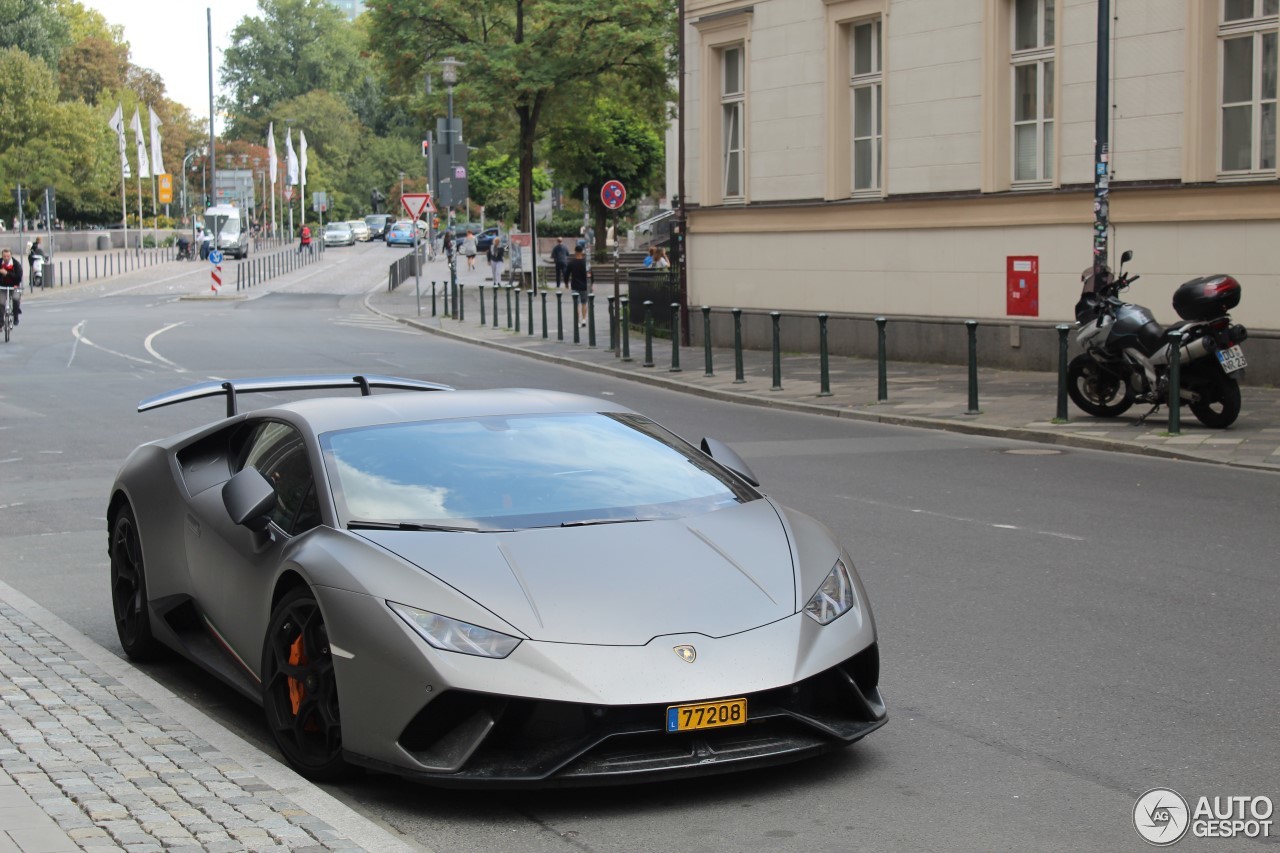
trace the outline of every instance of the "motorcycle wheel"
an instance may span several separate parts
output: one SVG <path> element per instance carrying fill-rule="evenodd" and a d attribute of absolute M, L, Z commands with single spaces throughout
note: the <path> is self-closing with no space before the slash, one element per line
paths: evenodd
<path fill-rule="evenodd" d="M 1235 422 L 1241 409 L 1241 397 L 1238 383 L 1234 378 L 1224 375 L 1216 377 L 1201 394 L 1200 399 L 1189 404 L 1192 413 L 1206 427 L 1217 429 L 1225 429 Z"/>
<path fill-rule="evenodd" d="M 1121 378 L 1103 370 L 1094 358 L 1087 354 L 1080 354 L 1069 363 L 1067 374 L 1067 391 L 1071 399 L 1081 410 L 1094 417 L 1111 418 L 1121 415 L 1133 405 L 1133 396 L 1130 388 Z"/>

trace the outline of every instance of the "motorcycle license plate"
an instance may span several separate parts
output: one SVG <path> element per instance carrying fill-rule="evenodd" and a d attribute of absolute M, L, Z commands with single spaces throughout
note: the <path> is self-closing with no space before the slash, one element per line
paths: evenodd
<path fill-rule="evenodd" d="M 1245 368 L 1247 363 L 1240 346 L 1235 345 L 1227 349 L 1217 351 L 1216 355 L 1225 373 L 1230 374 Z"/>

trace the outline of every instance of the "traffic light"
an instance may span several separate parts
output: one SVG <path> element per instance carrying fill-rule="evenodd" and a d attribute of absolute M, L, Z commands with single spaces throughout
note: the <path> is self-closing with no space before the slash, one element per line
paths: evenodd
<path fill-rule="evenodd" d="M 29 189 L 19 187 L 12 191 L 12 195 L 19 208 L 29 199 Z"/>
<path fill-rule="evenodd" d="M 431 139 L 422 139 L 422 155 L 424 158 L 430 156 L 430 151 Z"/>

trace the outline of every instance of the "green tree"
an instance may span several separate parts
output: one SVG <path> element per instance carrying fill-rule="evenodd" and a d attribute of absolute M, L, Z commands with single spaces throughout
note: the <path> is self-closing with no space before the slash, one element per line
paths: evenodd
<path fill-rule="evenodd" d="M 42 60 L 51 68 L 56 68 L 62 51 L 71 43 L 69 25 L 59 12 L 53 0 L 0 0 L 0 47 L 18 47 L 34 58 Z"/>
<path fill-rule="evenodd" d="M 368 9 L 371 46 L 385 64 L 389 78 L 401 92 L 420 85 L 422 65 L 434 66 L 449 55 L 464 63 L 457 94 L 467 116 L 473 111 L 498 110 L 504 104 L 516 114 L 520 185 L 519 202 L 521 224 L 527 228 L 528 206 L 532 199 L 535 146 L 545 113 L 580 82 L 626 78 L 665 96 L 668 47 L 676 13 L 673 0 L 600 0 L 588 6 L 577 0 L 508 0 L 498 3 L 477 3 L 466 0 L 398 0 L 376 3 Z"/>
<path fill-rule="evenodd" d="M 519 219 L 519 177 L 518 162 L 507 154 L 475 160 L 470 163 L 468 174 L 469 193 L 473 201 L 486 208 L 486 217 L 510 222 Z M 539 197 L 552 186 L 552 181 L 543 169 L 535 168 L 533 175 L 533 192 Z"/>
<path fill-rule="evenodd" d="M 588 189 L 597 233 L 604 234 L 606 210 L 600 200 L 600 190 L 608 180 L 620 180 L 628 190 L 629 203 L 656 189 L 663 175 L 665 149 L 659 126 L 654 119 L 629 105 L 609 98 L 599 98 L 571 124 L 563 123 L 556 126 L 550 134 L 548 160 L 562 185 Z"/>
<path fill-rule="evenodd" d="M 70 100 L 78 98 L 91 105 L 98 103 L 102 94 L 125 86 L 129 66 L 127 45 L 118 44 L 98 37 L 90 36 L 75 42 L 63 53 L 59 68 L 59 79 L 62 98 Z"/>
<path fill-rule="evenodd" d="M 265 134 L 266 116 L 276 105 L 318 89 L 343 93 L 355 88 L 362 75 L 361 45 L 356 30 L 336 8 L 325 0 L 259 0 L 260 17 L 244 17 L 231 33 L 232 44 L 225 52 L 221 80 L 233 93 L 222 105 L 230 114 L 228 135 L 252 138 Z"/>

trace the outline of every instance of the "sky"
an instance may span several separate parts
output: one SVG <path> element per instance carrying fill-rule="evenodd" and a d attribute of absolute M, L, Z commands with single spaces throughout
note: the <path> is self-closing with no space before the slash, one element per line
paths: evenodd
<path fill-rule="evenodd" d="M 223 49 L 230 44 L 230 32 L 245 16 L 255 16 L 258 12 L 256 0 L 218 0 L 217 4 L 153 3 L 136 0 L 80 0 L 84 6 L 100 11 L 109 24 L 124 26 L 124 38 L 130 43 L 132 63 L 157 72 L 164 79 L 167 97 L 188 107 L 195 117 L 209 118 L 208 9 L 212 14 L 212 27 L 215 99 L 224 93 L 219 84 Z"/>

